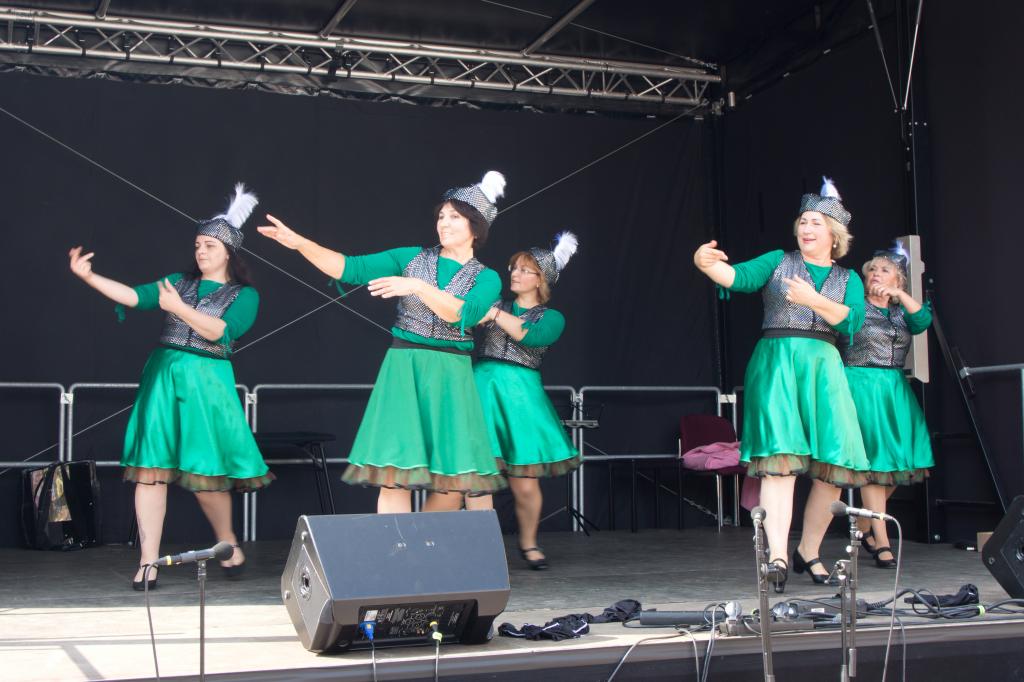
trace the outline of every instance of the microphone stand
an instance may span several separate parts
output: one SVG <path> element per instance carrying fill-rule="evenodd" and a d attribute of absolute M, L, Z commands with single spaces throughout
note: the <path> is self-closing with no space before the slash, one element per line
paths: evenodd
<path fill-rule="evenodd" d="M 753 520 L 755 532 L 754 536 L 755 550 L 755 563 L 758 579 L 759 605 L 758 618 L 761 640 L 765 682 L 776 682 L 773 670 L 770 611 L 768 601 L 768 588 L 767 573 L 771 568 L 769 560 L 769 551 L 764 537 L 763 520 L 755 516 Z"/>
<path fill-rule="evenodd" d="M 199 678 L 200 682 L 205 682 L 205 612 L 206 580 L 207 573 L 206 564 L 206 560 L 199 560 L 197 563 L 197 579 L 199 583 L 200 605 L 200 624 L 199 647 Z"/>
<path fill-rule="evenodd" d="M 858 560 L 862 534 L 857 525 L 856 516 L 848 515 L 850 537 L 847 549 L 849 559 L 836 561 L 836 570 L 840 583 L 840 604 L 842 661 L 841 670 L 841 682 L 848 682 L 857 677 L 857 650 L 856 646 L 857 604 Z"/>

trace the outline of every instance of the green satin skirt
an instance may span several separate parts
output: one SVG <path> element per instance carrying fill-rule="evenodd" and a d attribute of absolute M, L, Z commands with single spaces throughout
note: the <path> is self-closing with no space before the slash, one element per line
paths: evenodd
<path fill-rule="evenodd" d="M 342 477 L 346 483 L 393 488 L 426 489 L 441 492 L 461 492 L 478 495 L 492 493 L 507 486 L 488 436 L 474 380 L 471 357 L 425 348 L 390 348 L 385 356 L 349 456 L 350 463 Z"/>
<path fill-rule="evenodd" d="M 741 447 L 742 461 L 748 463 L 748 473 L 753 476 L 803 474 L 843 487 L 857 487 L 867 482 L 866 472 L 869 468 L 855 408 L 839 353 L 835 346 L 825 341 L 801 337 L 760 338 L 747 367 L 743 398 L 744 407 Z"/>
<path fill-rule="evenodd" d="M 151 353 L 145 366 L 127 428 L 121 464 L 126 467 L 124 479 L 147 484 L 176 482 L 193 491 L 251 490 L 265 486 L 274 478 L 268 471 L 245 418 L 244 410 L 236 390 L 233 369 L 229 360 L 218 359 L 168 347 L 159 347 Z"/>
<path fill-rule="evenodd" d="M 928 477 L 928 469 L 934 466 L 929 432 L 920 405 L 901 369 L 846 367 L 846 374 L 856 409 L 870 467 L 869 482 L 887 486 L 917 483 Z"/>
<path fill-rule="evenodd" d="M 474 375 L 493 452 L 500 453 L 507 476 L 536 478 L 559 476 L 576 468 L 579 464 L 578 453 L 573 447 L 556 411 L 544 390 L 539 371 L 511 363 L 493 360 L 481 360 L 474 367 Z"/>

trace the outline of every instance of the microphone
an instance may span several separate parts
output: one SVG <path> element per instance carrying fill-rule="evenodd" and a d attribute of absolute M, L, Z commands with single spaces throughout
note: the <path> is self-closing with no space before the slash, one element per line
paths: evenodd
<path fill-rule="evenodd" d="M 161 557 L 154 562 L 155 565 L 164 565 L 169 566 L 173 565 L 191 563 L 213 559 L 220 561 L 228 560 L 233 554 L 234 549 L 231 543 L 223 541 L 210 548 L 202 550 L 184 552 L 183 554 L 169 555 Z"/>
<path fill-rule="evenodd" d="M 766 510 L 760 506 L 756 506 L 751 512 L 751 516 L 752 520 L 756 523 L 765 521 L 766 515 Z"/>
<path fill-rule="evenodd" d="M 852 507 L 838 500 L 831 503 L 830 508 L 832 515 L 837 517 L 846 516 L 854 516 L 886 521 L 895 521 L 895 518 L 887 514 L 877 512 L 867 509 Z"/>
<path fill-rule="evenodd" d="M 710 624 L 710 620 L 706 618 L 704 611 L 660 611 L 654 609 L 641 611 L 639 615 L 639 621 L 641 625 L 652 626 L 697 625 L 706 625 Z"/>

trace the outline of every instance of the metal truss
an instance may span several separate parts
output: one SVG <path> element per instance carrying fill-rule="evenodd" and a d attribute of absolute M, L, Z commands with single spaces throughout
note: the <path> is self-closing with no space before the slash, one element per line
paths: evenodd
<path fill-rule="evenodd" d="M 700 69 L 649 64 L 560 57 L 491 50 L 335 36 L 324 38 L 314 33 L 296 33 L 118 17 L 39 11 L 0 6 L 0 52 L 196 67 L 224 68 L 263 74 L 297 74 L 335 79 L 356 79 L 442 87 L 467 91 L 458 96 L 472 99 L 471 90 L 503 91 L 536 94 L 540 100 L 549 95 L 637 102 L 660 106 L 698 106 L 707 103 L 706 92 L 710 84 L 722 81 L 720 75 Z"/>

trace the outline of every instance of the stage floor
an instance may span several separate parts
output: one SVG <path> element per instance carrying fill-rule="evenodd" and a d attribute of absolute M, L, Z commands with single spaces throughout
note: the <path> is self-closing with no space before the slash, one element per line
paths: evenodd
<path fill-rule="evenodd" d="M 138 555 L 128 546 L 109 546 L 68 553 L 0 549 L 0 655 L 5 680 L 83 680 L 152 678 L 153 666 L 143 596 L 128 587 Z M 496 622 L 541 624 L 553 616 L 584 612 L 597 613 L 620 599 L 633 598 L 648 608 L 698 610 L 710 603 L 739 599 L 748 613 L 757 606 L 750 528 L 726 528 L 720 535 L 712 529 L 599 532 L 591 535 L 552 532 L 541 537 L 552 566 L 547 572 L 530 572 L 519 559 L 514 536 L 506 537 L 512 589 L 509 606 Z M 207 589 L 207 675 L 230 679 L 326 679 L 369 679 L 369 655 L 364 652 L 318 656 L 303 650 L 279 598 L 279 580 L 288 549 L 287 542 L 259 542 L 246 547 L 249 568 L 243 581 L 226 581 L 212 564 Z M 594 625 L 590 635 L 568 642 L 530 642 L 497 637 L 487 645 L 442 647 L 441 677 L 469 675 L 483 656 L 496 656 L 508 670 L 527 654 L 564 654 L 561 665 L 572 667 L 571 653 L 589 651 L 592 664 L 610 663 L 605 677 L 628 646 L 640 638 L 672 631 L 625 629 L 619 624 Z M 166 677 L 193 675 L 198 671 L 198 598 L 194 566 L 161 569 L 158 589 L 151 594 L 161 674 Z M 979 586 L 983 603 L 1007 597 L 982 564 L 980 554 L 940 545 L 907 544 L 901 586 L 929 590 L 935 594 L 954 593 L 966 582 Z M 422 647 L 377 652 L 379 679 L 398 679 L 433 667 L 433 652 Z M 892 594 L 894 571 L 876 569 L 868 558 L 861 558 L 860 597 L 879 602 Z M 812 584 L 806 576 L 792 576 L 784 598 L 826 598 L 836 589 Z M 823 560 L 834 561 L 845 546 L 841 537 L 829 538 L 824 545 Z M 693 668 L 691 644 L 676 639 L 671 645 Z M 1017 637 L 1024 633 L 1024 619 L 1015 619 Z M 972 627 L 968 624 L 942 624 L 944 628 Z M 747 650 L 759 650 L 759 643 L 747 641 Z M 785 637 L 816 636 L 816 632 Z M 1010 621 L 993 619 L 996 626 Z"/>

